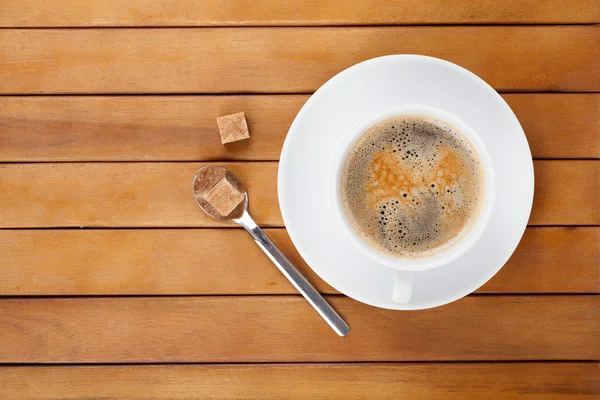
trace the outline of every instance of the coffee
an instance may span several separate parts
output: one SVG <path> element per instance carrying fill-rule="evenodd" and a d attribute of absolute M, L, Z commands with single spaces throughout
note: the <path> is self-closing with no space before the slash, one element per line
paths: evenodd
<path fill-rule="evenodd" d="M 432 255 L 451 246 L 463 236 L 475 222 L 484 199 L 485 181 L 482 164 L 474 147 L 456 128 L 437 119 L 419 115 L 404 115 L 390 118 L 376 124 L 364 132 L 352 146 L 343 162 L 340 186 L 343 209 L 354 231 L 375 249 L 393 256 L 414 258 Z"/>

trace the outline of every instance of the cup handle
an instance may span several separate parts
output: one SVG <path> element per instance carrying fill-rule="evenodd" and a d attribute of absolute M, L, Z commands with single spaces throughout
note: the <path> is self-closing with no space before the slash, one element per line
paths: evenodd
<path fill-rule="evenodd" d="M 409 302 L 412 294 L 415 273 L 413 272 L 394 271 L 394 282 L 392 296 L 392 302 L 399 304 L 405 304 Z"/>

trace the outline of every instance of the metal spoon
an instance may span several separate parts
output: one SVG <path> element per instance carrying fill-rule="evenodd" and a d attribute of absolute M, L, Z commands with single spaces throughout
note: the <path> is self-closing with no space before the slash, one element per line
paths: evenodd
<path fill-rule="evenodd" d="M 195 175 L 193 181 L 193 192 L 197 203 L 208 215 L 216 219 L 234 222 L 242 226 L 252 236 L 259 246 L 293 285 L 305 298 L 338 335 L 345 336 L 349 333 L 349 327 L 345 322 L 317 291 L 280 251 L 253 220 L 248 212 L 248 198 L 246 190 L 240 180 L 232 173 L 225 168 L 214 166 L 207 166 L 200 169 Z M 206 200 L 204 195 L 225 176 L 232 186 L 244 195 L 244 199 L 228 215 L 224 216 L 220 213 Z"/>

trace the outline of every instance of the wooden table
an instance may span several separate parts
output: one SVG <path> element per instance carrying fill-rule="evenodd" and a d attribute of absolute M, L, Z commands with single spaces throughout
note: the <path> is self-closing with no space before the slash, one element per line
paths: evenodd
<path fill-rule="evenodd" d="M 600 384 L 600 46 L 600 2 L 596 0 L 457 0 L 372 0 L 324 1 L 212 0 L 13 0 L 0 3 L 0 75 L 0 296 L 0 399 L 285 399 L 600 399 Z M 398 53 L 419 53 L 448 59 L 475 72 L 502 93 L 523 124 L 534 158 L 536 181 L 534 208 L 523 241 L 502 271 L 476 293 L 447 306 L 419 312 L 393 312 L 369 307 L 344 297 L 320 280 L 299 257 L 284 229 L 276 194 L 277 161 L 289 124 L 309 95 L 330 77 L 350 65 L 372 57 Z M 338 338 L 285 280 L 245 233 L 210 219 L 199 210 L 191 196 L 191 179 L 196 169 L 213 161 L 236 172 L 248 186 L 254 217 L 349 322 L 353 330 L 348 338 Z M 250 141 L 224 147 L 219 141 L 215 117 L 245 110 L 252 135 Z"/>

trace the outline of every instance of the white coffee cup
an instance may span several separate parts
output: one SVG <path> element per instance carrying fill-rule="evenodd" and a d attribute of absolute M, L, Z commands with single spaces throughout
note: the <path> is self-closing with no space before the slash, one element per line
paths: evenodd
<path fill-rule="evenodd" d="M 340 148 L 334 161 L 331 184 L 332 191 L 333 207 L 337 216 L 341 221 L 347 233 L 356 246 L 366 255 L 380 264 L 395 270 L 393 291 L 391 295 L 393 301 L 399 304 L 409 303 L 415 278 L 419 272 L 443 266 L 455 260 L 471 248 L 485 230 L 493 209 L 495 197 L 494 186 L 494 173 L 490 157 L 481 138 L 463 121 L 457 117 L 445 111 L 427 106 L 415 105 L 392 108 L 374 116 L 349 134 L 348 138 Z M 403 258 L 386 254 L 374 248 L 358 235 L 348 220 L 341 201 L 341 176 L 343 163 L 348 153 L 358 139 L 366 130 L 379 122 L 392 117 L 401 115 L 419 115 L 436 118 L 456 128 L 473 146 L 478 154 L 483 170 L 485 181 L 484 186 L 485 190 L 483 203 L 475 220 L 461 236 L 445 248 L 441 247 L 430 256 L 414 258 Z"/>

